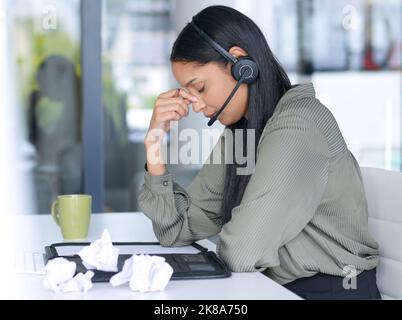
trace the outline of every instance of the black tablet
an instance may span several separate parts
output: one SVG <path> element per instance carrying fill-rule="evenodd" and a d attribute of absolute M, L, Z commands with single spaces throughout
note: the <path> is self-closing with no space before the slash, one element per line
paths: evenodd
<path fill-rule="evenodd" d="M 161 256 L 165 258 L 167 263 L 172 267 L 174 271 L 171 280 L 199 279 L 222 278 L 230 277 L 231 273 L 225 263 L 213 252 L 194 242 L 191 246 L 179 247 L 162 247 L 158 242 L 114 242 L 113 245 L 119 249 L 118 266 L 118 272 L 122 270 L 125 261 L 130 258 L 133 254 L 144 254 Z M 45 247 L 46 256 L 45 257 L 45 264 L 49 260 L 58 257 L 62 257 L 77 264 L 77 268 L 76 273 L 88 271 L 77 254 L 83 247 L 91 245 L 89 242 L 64 242 L 50 245 Z M 109 282 L 110 278 L 117 272 L 108 272 L 93 270 L 95 274 L 91 281 L 96 282 Z"/>

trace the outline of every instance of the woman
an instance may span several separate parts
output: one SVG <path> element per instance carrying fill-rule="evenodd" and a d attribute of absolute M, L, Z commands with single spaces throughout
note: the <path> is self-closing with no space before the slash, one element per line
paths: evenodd
<path fill-rule="evenodd" d="M 140 209 L 153 221 L 154 231 L 163 246 L 182 246 L 219 233 L 218 254 L 234 272 L 261 272 L 306 299 L 381 299 L 376 284 L 376 267 L 378 263 L 378 245 L 368 232 L 367 206 L 359 166 L 349 150 L 330 111 L 316 99 L 312 83 L 292 86 L 286 74 L 274 57 L 260 29 L 246 16 L 231 8 L 212 5 L 193 17 L 194 24 L 188 24 L 179 35 L 173 47 L 171 56 L 172 70 L 177 81 L 185 90 L 174 89 L 160 95 L 156 102 L 145 145 L 148 152 L 145 179 L 139 198 Z M 175 182 L 163 163 L 151 159 L 153 154 L 162 155 L 161 142 L 170 122 L 188 116 L 190 102 L 194 110 L 211 118 L 216 114 L 237 83 L 231 73 L 232 64 L 198 31 L 202 30 L 235 58 L 248 57 L 258 65 L 260 75 L 252 84 L 241 84 L 238 91 L 217 119 L 229 129 L 255 129 L 256 159 L 254 174 L 238 175 L 239 164 L 205 164 L 189 188 L 185 190 Z M 344 277 L 349 270 L 351 276 L 358 276 L 352 279 Z M 226 143 L 224 133 L 220 139 Z"/>

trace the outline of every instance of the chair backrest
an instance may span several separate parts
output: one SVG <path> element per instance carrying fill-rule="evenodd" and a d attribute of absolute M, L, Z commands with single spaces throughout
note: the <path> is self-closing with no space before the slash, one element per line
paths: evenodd
<path fill-rule="evenodd" d="M 369 228 L 372 235 L 380 245 L 380 263 L 377 269 L 377 284 L 383 299 L 402 299 L 402 173 L 394 171 L 389 171 L 380 169 L 363 167 L 361 169 L 368 206 L 369 222 Z"/>

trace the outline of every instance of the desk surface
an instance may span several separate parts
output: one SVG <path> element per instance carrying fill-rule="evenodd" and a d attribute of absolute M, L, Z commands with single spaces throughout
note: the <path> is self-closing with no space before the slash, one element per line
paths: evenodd
<path fill-rule="evenodd" d="M 109 283 L 95 283 L 92 289 L 86 293 L 78 293 L 56 294 L 42 287 L 43 275 L 37 274 L 18 274 L 17 281 L 22 288 L 15 293 L 15 298 L 20 299 L 138 299 L 157 300 L 161 299 L 186 300 L 192 299 L 209 300 L 218 299 L 222 300 L 249 299 L 253 300 L 290 299 L 300 299 L 299 297 L 260 273 L 233 273 L 230 278 L 221 279 L 170 281 L 165 290 L 166 291 L 151 293 L 132 292 L 127 284 L 113 289 Z M 157 241 L 153 231 L 151 221 L 141 213 L 109 213 L 107 214 L 96 214 L 92 215 L 88 241 L 93 241 L 99 238 L 105 228 L 109 230 L 113 241 Z M 32 241 L 25 241 L 23 247 L 24 253 L 41 253 L 46 245 L 63 241 L 60 231 L 50 215 L 39 215 L 18 217 L 19 225 L 33 232 Z M 211 250 L 215 250 L 215 245 L 207 239 L 197 242 Z"/>

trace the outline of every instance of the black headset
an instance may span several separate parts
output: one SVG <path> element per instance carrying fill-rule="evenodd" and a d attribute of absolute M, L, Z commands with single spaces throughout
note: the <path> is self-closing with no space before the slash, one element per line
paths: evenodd
<path fill-rule="evenodd" d="M 232 75 L 234 79 L 238 81 L 234 89 L 218 112 L 212 117 L 208 123 L 208 126 L 212 126 L 219 116 L 229 103 L 239 88 L 242 83 L 249 84 L 254 83 L 257 79 L 259 74 L 259 70 L 257 65 L 250 57 L 246 57 L 236 58 L 215 41 L 194 23 L 192 19 L 191 24 L 198 33 L 204 39 L 218 52 L 228 61 L 233 64 L 231 70 Z"/>

